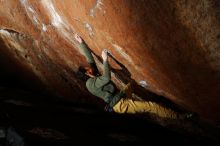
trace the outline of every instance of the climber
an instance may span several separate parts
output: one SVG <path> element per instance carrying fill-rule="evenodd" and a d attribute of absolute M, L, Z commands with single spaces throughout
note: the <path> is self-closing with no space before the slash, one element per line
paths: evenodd
<path fill-rule="evenodd" d="M 90 66 L 88 67 L 84 67 L 80 66 L 78 71 L 77 73 L 78 77 L 84 81 L 86 81 L 86 86 L 89 92 L 94 95 L 104 100 L 106 104 L 105 109 L 105 110 L 110 112 L 113 111 L 119 113 L 150 113 L 158 116 L 163 118 L 167 118 L 176 119 L 181 118 L 182 115 L 181 115 L 174 111 L 170 109 L 153 102 L 149 102 L 141 100 L 135 100 L 131 98 L 127 98 L 127 97 L 136 96 L 135 94 L 132 94 L 131 89 L 131 85 L 130 83 L 124 86 L 123 89 L 117 92 L 111 79 L 110 69 L 108 61 L 108 52 L 107 50 L 103 50 L 101 55 L 103 59 L 104 71 L 103 75 L 99 75 L 99 73 L 93 57 L 90 50 L 87 46 L 83 40 L 79 35 L 75 34 L 75 39 L 79 44 Z"/>
<path fill-rule="evenodd" d="M 107 104 L 105 109 L 109 111 L 112 111 L 113 106 L 121 99 L 121 97 L 125 96 L 125 94 L 124 90 L 126 90 L 126 87 L 121 91 L 116 94 L 115 93 L 115 88 L 112 82 L 111 83 L 111 78 L 108 60 L 108 52 L 107 50 L 103 50 L 102 53 L 103 62 L 104 66 L 104 72 L 102 76 L 100 76 L 96 65 L 93 57 L 89 49 L 82 39 L 81 38 L 81 37 L 76 34 L 75 33 L 75 38 L 76 40 L 79 44 L 81 49 L 82 49 L 85 56 L 90 66 L 91 67 L 79 67 L 78 75 L 82 76 L 81 77 L 81 79 L 86 80 L 86 86 L 89 91 L 90 92 L 94 95 L 104 100 Z"/>

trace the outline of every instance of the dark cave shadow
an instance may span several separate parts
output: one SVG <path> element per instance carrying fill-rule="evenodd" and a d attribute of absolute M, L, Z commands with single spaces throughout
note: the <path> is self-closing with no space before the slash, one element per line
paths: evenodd
<path fill-rule="evenodd" d="M 101 113 L 81 113 L 81 111 L 75 111 L 71 108 L 67 106 L 67 110 L 56 108 L 56 105 L 47 104 L 47 107 L 42 108 L 41 106 L 33 107 L 29 107 L 15 106 L 11 104 L 1 104 L 1 110 L 4 109 L 14 119 L 6 119 L 8 125 L 10 125 L 16 128 L 18 132 L 25 136 L 26 140 L 35 140 L 35 142 L 39 140 L 46 140 L 51 141 L 53 140 L 57 142 L 62 135 L 56 135 L 57 132 L 64 134 L 68 138 L 63 139 L 63 142 L 76 142 L 75 138 L 80 139 L 85 139 L 98 137 L 104 142 L 110 142 L 113 140 L 104 135 L 114 132 L 115 133 L 119 133 L 123 132 L 129 134 L 135 133 L 140 139 L 138 140 L 143 140 L 150 137 L 151 141 L 155 140 L 159 137 L 165 140 L 174 137 L 180 140 L 182 139 L 184 140 L 183 136 L 187 138 L 186 135 L 178 133 L 168 130 L 149 121 L 149 122 L 132 115 L 120 115 Z M 50 137 L 41 137 L 41 131 L 37 131 L 34 133 L 30 132 L 31 129 L 41 129 L 46 131 L 49 130 L 48 135 L 55 135 L 56 137 L 51 139 Z M 145 135 L 144 135 L 138 130 L 141 128 L 144 130 L 149 130 L 154 131 Z M 191 136 L 186 140 L 192 141 Z M 51 129 L 55 134 L 50 133 Z M 130 126 L 129 131 L 126 129 Z M 101 124 L 104 122 L 105 124 Z M 106 127 L 106 123 L 108 126 Z M 111 117 L 114 116 L 114 118 Z M 166 141 L 169 142 L 169 140 Z"/>

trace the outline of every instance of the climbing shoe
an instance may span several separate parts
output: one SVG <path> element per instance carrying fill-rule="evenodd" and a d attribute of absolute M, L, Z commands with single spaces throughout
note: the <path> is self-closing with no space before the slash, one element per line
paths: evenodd
<path fill-rule="evenodd" d="M 185 117 L 183 119 L 193 122 L 198 122 L 199 120 L 199 115 L 197 113 L 193 113 L 189 112 L 187 114 L 186 112 L 183 116 Z"/>

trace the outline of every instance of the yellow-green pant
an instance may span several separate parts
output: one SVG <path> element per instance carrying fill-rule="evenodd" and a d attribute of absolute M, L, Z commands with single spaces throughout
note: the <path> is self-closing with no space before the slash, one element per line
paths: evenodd
<path fill-rule="evenodd" d="M 177 119 L 178 117 L 178 113 L 168 108 L 162 106 L 154 102 L 146 101 L 140 101 L 132 99 L 126 98 L 122 98 L 113 108 L 113 110 L 117 113 L 127 113 L 131 114 L 140 113 L 148 113 L 155 114 L 160 117 L 163 118 Z"/>

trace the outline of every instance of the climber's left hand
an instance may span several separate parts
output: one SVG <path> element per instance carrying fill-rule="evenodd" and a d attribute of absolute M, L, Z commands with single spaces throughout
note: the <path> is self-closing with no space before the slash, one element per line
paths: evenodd
<path fill-rule="evenodd" d="M 75 33 L 74 37 L 77 42 L 81 44 L 82 42 L 83 44 L 83 39 L 76 33 Z"/>

